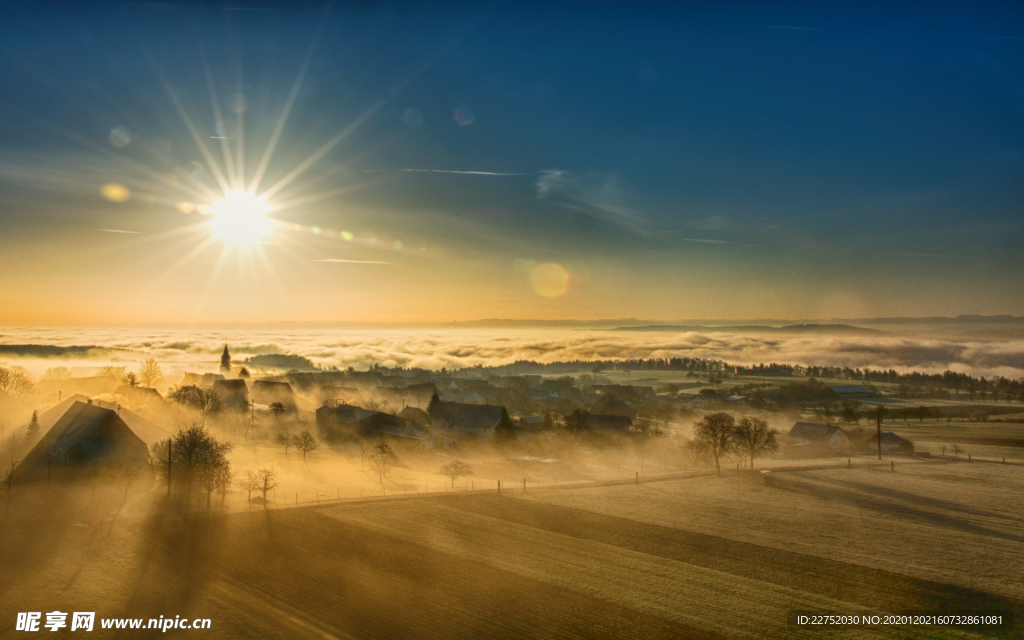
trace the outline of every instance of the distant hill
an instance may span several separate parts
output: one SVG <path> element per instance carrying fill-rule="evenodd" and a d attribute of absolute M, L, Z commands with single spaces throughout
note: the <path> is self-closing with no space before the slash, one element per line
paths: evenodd
<path fill-rule="evenodd" d="M 905 317 L 842 319 L 836 319 L 837 322 L 846 322 L 862 324 L 947 324 L 954 325 L 977 324 L 1024 324 L 1024 316 L 1002 315 L 990 315 L 963 314 L 955 317 L 946 317 L 942 316 L 932 317 Z"/>
<path fill-rule="evenodd" d="M 245 359 L 243 364 L 250 366 L 257 366 L 288 370 L 294 370 L 302 372 L 309 372 L 318 371 L 319 369 L 314 363 L 307 358 L 298 355 L 278 354 L 266 354 L 262 355 L 256 355 Z"/>
<path fill-rule="evenodd" d="M 631 327 L 616 327 L 613 331 L 678 332 L 719 332 L 742 333 L 782 333 L 789 334 L 808 333 L 846 335 L 883 335 L 884 331 L 842 324 L 800 324 L 775 327 L 764 325 L 704 326 L 698 325 L 662 325 Z"/>
<path fill-rule="evenodd" d="M 0 344 L 0 354 L 28 357 L 40 357 L 81 356 L 93 351 L 103 351 L 118 350 L 107 347 L 93 346 L 67 346 L 20 344 Z"/>

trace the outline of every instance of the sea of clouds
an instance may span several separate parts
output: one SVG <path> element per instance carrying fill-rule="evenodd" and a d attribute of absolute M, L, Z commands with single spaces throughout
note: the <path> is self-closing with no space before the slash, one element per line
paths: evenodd
<path fill-rule="evenodd" d="M 639 332 L 551 329 L 481 329 L 411 328 L 407 329 L 225 330 L 85 328 L 0 328 L 0 345 L 94 346 L 101 348 L 85 356 L 41 358 L 0 352 L 0 363 L 19 364 L 40 376 L 46 368 L 59 365 L 98 366 L 111 363 L 132 366 L 152 356 L 172 370 L 215 371 L 221 350 L 227 342 L 237 363 L 250 355 L 279 353 L 305 356 L 321 366 L 366 368 L 372 364 L 435 369 L 499 365 L 521 360 L 552 361 L 671 357 L 675 356 L 719 359 L 742 365 L 773 362 L 807 365 L 848 366 L 936 372 L 952 369 L 974 375 L 1024 377 L 1024 340 L 990 341 L 966 341 L 896 337 L 794 336 L 781 337 L 721 332 Z"/>

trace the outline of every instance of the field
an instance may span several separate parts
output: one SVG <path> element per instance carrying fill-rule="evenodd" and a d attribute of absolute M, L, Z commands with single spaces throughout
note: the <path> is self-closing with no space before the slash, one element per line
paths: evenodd
<path fill-rule="evenodd" d="M 945 610 L 956 607 L 1024 612 L 1024 583 L 1020 562 L 1024 539 L 1024 466 L 983 463 L 905 462 L 894 472 L 882 467 L 774 471 L 771 486 L 750 472 L 583 488 L 538 488 L 350 501 L 329 506 L 220 514 L 175 514 L 158 508 L 147 515 L 110 517 L 108 504 L 65 492 L 23 496 L 4 525 L 0 614 L 8 625 L 17 611 L 96 610 L 101 617 L 177 615 L 212 618 L 211 638 L 693 638 L 822 637 L 822 631 L 804 632 L 786 626 L 788 611 Z M 829 632 L 828 637 L 889 637 L 897 632 L 860 629 Z M 907 637 L 969 637 L 968 632 L 931 629 Z M 1019 630 L 995 635 L 1019 637 Z"/>

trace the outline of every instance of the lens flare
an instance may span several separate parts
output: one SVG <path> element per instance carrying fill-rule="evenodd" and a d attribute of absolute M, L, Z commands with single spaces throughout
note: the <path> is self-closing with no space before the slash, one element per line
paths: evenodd
<path fill-rule="evenodd" d="M 546 263 L 537 266 L 533 271 L 530 278 L 534 290 L 540 295 L 551 298 L 561 297 L 567 292 L 570 280 L 569 272 L 561 265 L 556 263 Z"/>
<path fill-rule="evenodd" d="M 102 196 L 111 202 L 120 203 L 126 202 L 131 197 L 131 193 L 129 189 L 123 185 L 118 183 L 103 184 L 100 190 Z"/>
<path fill-rule="evenodd" d="M 233 246 L 253 246 L 261 243 L 261 238 L 269 232 L 273 222 L 266 216 L 270 209 L 265 201 L 247 192 L 236 191 L 229 193 L 223 198 L 213 203 L 210 208 L 213 219 L 210 224 L 216 236 L 224 239 L 226 244 Z"/>
<path fill-rule="evenodd" d="M 454 115 L 454 121 L 461 126 L 468 126 L 474 123 L 475 115 L 473 111 L 470 107 L 464 105 L 457 108 Z"/>

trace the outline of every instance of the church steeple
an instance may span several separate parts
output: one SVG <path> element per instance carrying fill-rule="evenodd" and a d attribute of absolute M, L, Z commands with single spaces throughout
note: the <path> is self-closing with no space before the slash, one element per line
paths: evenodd
<path fill-rule="evenodd" d="M 229 352 L 227 344 L 226 343 L 221 357 L 221 361 L 220 370 L 223 375 L 229 376 L 231 372 L 231 356 Z"/>

